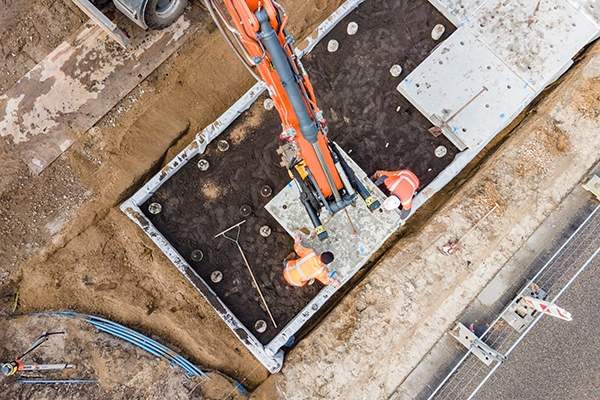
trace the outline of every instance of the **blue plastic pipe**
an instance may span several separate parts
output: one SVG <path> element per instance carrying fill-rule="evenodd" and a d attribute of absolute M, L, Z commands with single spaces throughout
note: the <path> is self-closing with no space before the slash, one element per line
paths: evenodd
<path fill-rule="evenodd" d="M 205 377 L 211 380 L 206 374 L 193 364 L 178 354 L 174 352 L 165 346 L 143 335 L 126 327 L 100 317 L 80 313 L 65 311 L 49 311 L 40 313 L 23 314 L 31 316 L 57 316 L 77 319 L 89 322 L 95 327 L 102 331 L 129 342 L 169 362 L 172 366 L 176 366 L 184 372 L 189 379 L 192 375 L 200 377 Z"/>

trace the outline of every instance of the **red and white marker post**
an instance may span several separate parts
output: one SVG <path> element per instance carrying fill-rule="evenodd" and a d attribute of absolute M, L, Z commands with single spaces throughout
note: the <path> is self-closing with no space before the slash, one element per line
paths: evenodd
<path fill-rule="evenodd" d="M 523 296 L 523 300 L 527 303 L 526 304 L 532 307 L 536 310 L 555 317 L 568 321 L 572 321 L 572 317 L 570 313 L 554 304 L 550 307 L 550 302 L 538 299 L 533 298 L 528 296 Z"/>

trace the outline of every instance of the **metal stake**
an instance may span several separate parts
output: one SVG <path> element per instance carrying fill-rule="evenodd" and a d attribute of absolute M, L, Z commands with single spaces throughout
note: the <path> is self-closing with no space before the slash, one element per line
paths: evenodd
<path fill-rule="evenodd" d="M 358 235 L 359 233 L 355 228 L 351 219 L 350 218 L 349 214 L 346 208 L 344 208 L 344 210 L 347 216 L 353 230 L 353 234 Z"/>
<path fill-rule="evenodd" d="M 277 325 L 273 317 L 264 297 L 257 282 L 249 264 L 241 247 L 239 243 L 239 238 L 241 230 L 240 225 L 246 222 L 244 219 L 243 221 L 235 225 L 216 235 L 215 234 L 215 238 L 222 235 L 224 237 L 236 243 L 237 246 L 240 252 L 249 271 L 255 285 L 258 291 L 264 305 L 273 323 L 275 328 L 277 328 Z M 226 233 L 235 228 L 237 228 L 237 235 L 235 239 L 226 235 Z"/>
<path fill-rule="evenodd" d="M 450 242 L 443 246 L 442 250 L 445 254 L 449 255 L 453 254 L 457 251 L 462 240 L 481 224 L 480 223 L 484 220 L 499 206 L 495 203 L 494 207 L 489 211 L 471 228 L 456 242 Z"/>
<path fill-rule="evenodd" d="M 434 135 L 436 137 L 438 137 L 442 132 L 442 128 L 445 126 L 455 117 L 462 111 L 478 97 L 483 93 L 483 92 L 489 90 L 484 86 L 483 85 L 483 89 L 470 100 L 447 120 L 442 122 L 442 124 L 438 127 L 433 127 L 428 129 L 428 131 Z"/>

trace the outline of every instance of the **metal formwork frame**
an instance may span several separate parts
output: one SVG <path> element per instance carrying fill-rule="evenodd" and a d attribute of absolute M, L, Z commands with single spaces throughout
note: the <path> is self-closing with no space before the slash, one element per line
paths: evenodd
<path fill-rule="evenodd" d="M 295 316 L 266 346 L 262 345 L 250 331 L 243 325 L 168 241 L 153 225 L 139 207 L 168 179 L 178 171 L 181 167 L 195 156 L 204 152 L 208 144 L 221 133 L 265 91 L 266 85 L 260 81 L 219 118 L 197 135 L 193 142 L 180 153 L 120 207 L 153 241 L 212 306 L 239 339 L 270 372 L 276 372 L 281 369 L 283 361 L 283 352 L 281 348 L 331 297 L 338 289 L 330 285 L 323 288 L 300 313 Z M 412 213 L 459 174 L 495 136 L 495 134 L 475 150 L 465 150 L 457 154 L 452 162 L 428 185 L 413 200 Z M 326 36 L 338 23 L 366 0 L 349 0 L 344 3 L 294 50 L 299 59 L 310 52 L 322 38 Z M 362 264 L 357 266 L 353 274 L 362 268 Z M 382 246 L 391 234 L 382 241 Z"/>

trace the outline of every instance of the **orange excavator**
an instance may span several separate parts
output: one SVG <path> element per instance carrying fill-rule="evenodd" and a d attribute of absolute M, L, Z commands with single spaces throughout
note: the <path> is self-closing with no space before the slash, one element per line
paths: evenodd
<path fill-rule="evenodd" d="M 292 46 L 294 39 L 286 32 L 287 14 L 275 0 L 203 0 L 225 38 L 252 75 L 258 80 L 264 81 L 282 121 L 282 133 L 279 138 L 289 141 L 277 150 L 282 157 L 282 165 L 287 168 L 300 193 L 300 198 L 313 224 L 317 237 L 322 240 L 329 236 L 320 219 L 320 212 L 324 207 L 331 216 L 349 205 L 354 204 L 359 194 L 372 212 L 380 206 L 360 181 L 343 157 L 339 146 L 327 138 L 328 129 L 322 112 L 317 106 L 313 89 L 306 72 Z"/>

